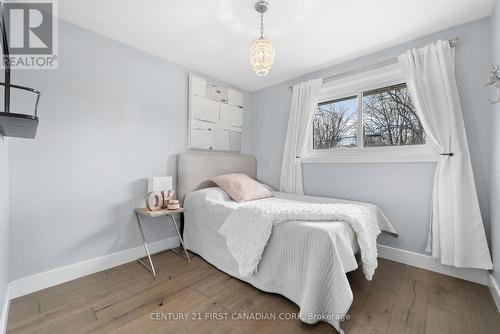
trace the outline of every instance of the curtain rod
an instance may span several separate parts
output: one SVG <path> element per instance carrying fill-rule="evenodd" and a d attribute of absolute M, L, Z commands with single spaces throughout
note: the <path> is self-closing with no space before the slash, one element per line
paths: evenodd
<path fill-rule="evenodd" d="M 356 74 L 374 69 L 379 67 L 386 66 L 397 63 L 397 57 L 393 57 L 388 59 L 375 63 L 359 68 L 330 76 L 323 79 L 323 82 L 326 82 L 338 79 L 344 77 Z M 456 38 L 450 39 L 448 41 L 450 47 L 454 48 L 459 40 L 457 36 Z M 293 86 L 288 86 L 289 90 L 292 92 Z"/>

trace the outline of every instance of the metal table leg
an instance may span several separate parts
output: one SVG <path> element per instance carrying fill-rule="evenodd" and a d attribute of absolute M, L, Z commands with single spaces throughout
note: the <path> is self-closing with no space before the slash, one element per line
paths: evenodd
<path fill-rule="evenodd" d="M 153 274 L 154 277 L 156 277 L 156 273 L 152 260 L 147 244 L 144 234 L 142 226 L 141 225 L 140 216 L 136 211 L 136 215 L 139 229 L 143 242 L 144 247 L 146 251 L 148 259 L 149 259 L 150 267 L 149 267 L 140 259 L 137 260 L 140 264 Z"/>
<path fill-rule="evenodd" d="M 183 239 L 178 227 L 175 219 L 173 214 L 169 214 L 170 218 L 171 218 L 176 230 L 180 240 L 180 243 L 184 251 L 184 253 L 188 262 L 192 262 L 190 260 L 190 256 L 189 256 L 187 251 L 184 245 Z M 174 251 L 174 253 L 178 254 L 179 255 L 178 253 Z"/>

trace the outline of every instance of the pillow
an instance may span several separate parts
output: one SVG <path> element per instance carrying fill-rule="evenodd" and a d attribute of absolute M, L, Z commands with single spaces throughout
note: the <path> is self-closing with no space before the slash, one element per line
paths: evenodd
<path fill-rule="evenodd" d="M 270 197 L 272 196 L 271 191 L 263 185 L 244 174 L 225 174 L 210 179 L 221 188 L 235 201 L 240 203 L 243 202 Z"/>

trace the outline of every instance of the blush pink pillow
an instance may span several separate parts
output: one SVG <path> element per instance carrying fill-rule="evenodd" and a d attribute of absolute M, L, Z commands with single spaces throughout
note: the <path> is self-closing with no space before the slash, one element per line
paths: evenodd
<path fill-rule="evenodd" d="M 215 177 L 211 179 L 214 182 L 230 196 L 235 202 L 243 202 L 270 197 L 272 196 L 271 191 L 265 186 L 244 174 L 226 174 Z"/>

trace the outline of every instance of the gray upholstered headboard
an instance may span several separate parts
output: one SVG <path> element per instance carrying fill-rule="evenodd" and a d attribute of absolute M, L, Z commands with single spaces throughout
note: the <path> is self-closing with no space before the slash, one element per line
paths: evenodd
<path fill-rule="evenodd" d="M 255 179 L 256 177 L 256 158 L 251 155 L 224 153 L 190 151 L 178 155 L 177 177 L 178 189 L 178 198 L 182 203 L 185 195 L 189 192 L 209 187 L 216 185 L 209 179 L 222 174 L 235 173 L 243 173 Z"/>

